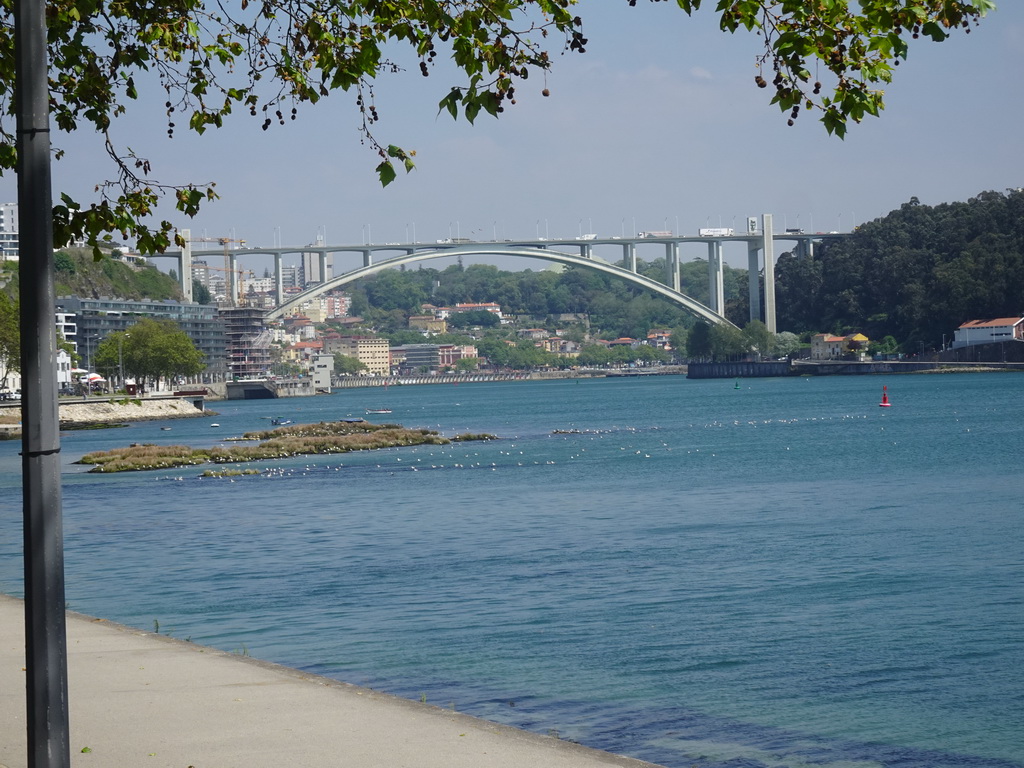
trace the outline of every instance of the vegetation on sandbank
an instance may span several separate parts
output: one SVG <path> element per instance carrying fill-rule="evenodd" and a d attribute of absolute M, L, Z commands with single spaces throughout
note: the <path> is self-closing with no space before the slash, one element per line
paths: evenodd
<path fill-rule="evenodd" d="M 362 422 L 321 422 L 316 424 L 290 425 L 271 430 L 246 433 L 240 439 L 261 441 L 258 445 L 200 448 L 178 445 L 163 445 L 145 444 L 87 454 L 76 463 L 94 465 L 90 472 L 113 472 L 161 469 L 210 463 L 221 464 L 276 459 L 302 455 L 327 454 L 428 444 L 445 445 L 457 440 L 476 439 L 496 439 L 491 435 L 461 436 L 449 439 L 432 430 L 422 429 L 408 429 L 396 424 L 378 425 Z"/>

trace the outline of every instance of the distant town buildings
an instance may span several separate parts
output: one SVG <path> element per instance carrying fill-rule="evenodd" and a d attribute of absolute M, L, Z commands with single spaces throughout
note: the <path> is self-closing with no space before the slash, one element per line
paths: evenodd
<path fill-rule="evenodd" d="M 306 251 L 301 254 L 301 278 L 303 287 L 308 287 L 325 282 L 333 276 L 333 254 L 326 254 L 322 261 L 320 251 Z M 318 235 L 317 240 L 309 246 L 312 248 L 322 248 L 324 244 L 323 235 Z"/>
<path fill-rule="evenodd" d="M 653 347 L 668 350 L 672 350 L 671 341 L 671 330 L 665 329 L 654 329 L 648 332 L 646 343 Z"/>

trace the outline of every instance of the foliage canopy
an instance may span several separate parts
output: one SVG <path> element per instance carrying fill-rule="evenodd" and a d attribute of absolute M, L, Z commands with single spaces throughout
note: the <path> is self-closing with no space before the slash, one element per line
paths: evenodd
<path fill-rule="evenodd" d="M 3 374 L 0 384 L 0 389 L 6 389 L 9 372 L 21 372 L 21 354 L 19 312 L 19 303 L 17 299 L 12 299 L 4 292 L 0 290 L 0 368 Z"/>
<path fill-rule="evenodd" d="M 964 322 L 978 318 L 1019 317 L 1024 313 L 1024 283 L 1019 279 L 1024 270 L 1024 191 L 1011 190 L 1004 193 L 984 192 L 965 202 L 923 205 L 915 197 L 884 217 L 862 225 L 851 237 L 818 245 L 811 259 L 783 253 L 776 268 L 776 292 L 779 326 L 797 332 L 864 333 L 874 340 L 890 334 L 915 352 L 921 343 L 934 348 Z"/>
<path fill-rule="evenodd" d="M 464 80 L 442 88 L 439 110 L 472 122 L 481 112 L 496 116 L 516 100 L 516 90 L 534 72 L 549 70 L 553 60 L 549 47 L 583 53 L 587 42 L 575 0 L 244 0 L 229 5 L 201 0 L 56 0 L 47 4 L 51 115 L 57 131 L 95 130 L 103 136 L 116 174 L 97 184 L 98 200 L 84 204 L 64 194 L 54 212 L 54 235 L 57 246 L 82 238 L 94 248 L 117 232 L 145 253 L 162 251 L 171 244 L 171 222 L 148 223 L 158 201 L 171 194 L 180 213 L 193 217 L 203 202 L 217 197 L 213 184 L 170 185 L 154 178 L 151 161 L 120 145 L 110 129 L 144 90 L 157 86 L 164 91 L 167 131 L 173 136 L 180 124 L 200 134 L 242 111 L 261 121 L 264 129 L 297 117 L 299 109 L 340 90 L 353 94 L 365 142 L 379 155 L 378 175 L 384 185 L 396 178 L 396 166 L 412 169 L 414 153 L 376 138 L 377 113 L 373 85 L 377 76 L 402 70 L 393 54 L 415 55 L 422 75 L 429 75 L 438 56 L 451 59 Z M 749 30 L 760 35 L 764 44 L 756 85 L 774 88 L 773 102 L 793 121 L 803 108 L 817 110 L 828 132 L 843 136 L 848 121 L 878 114 L 884 104 L 879 86 L 890 81 L 896 64 L 908 54 L 908 39 L 924 36 L 941 41 L 954 29 L 968 27 L 995 6 L 992 0 L 813 0 L 719 0 L 716 9 L 723 31 Z M 16 147 L 13 123 L 15 93 L 13 0 L 0 2 L 0 98 L 0 172 L 15 169 Z M 676 0 L 688 15 L 700 9 L 703 0 Z M 831 74 L 827 85 L 811 78 L 818 68 Z"/>
<path fill-rule="evenodd" d="M 196 375 L 205 368 L 202 354 L 187 335 L 172 321 L 165 319 L 143 318 L 127 331 L 111 333 L 100 342 L 96 351 L 94 364 L 97 370 L 106 373 L 108 377 L 118 371 L 122 363 L 125 376 L 133 378 L 141 384 L 149 380 L 158 381 L 163 378 Z"/>

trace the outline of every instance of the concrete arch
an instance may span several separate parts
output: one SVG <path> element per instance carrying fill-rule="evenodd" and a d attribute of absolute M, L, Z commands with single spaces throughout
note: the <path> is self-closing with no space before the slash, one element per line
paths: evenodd
<path fill-rule="evenodd" d="M 488 256 L 499 255 L 532 258 L 587 268 L 619 278 L 641 287 L 674 303 L 699 319 L 711 324 L 733 325 L 729 320 L 688 296 L 654 280 L 600 260 L 546 249 L 515 247 L 491 248 L 475 246 L 460 246 L 416 251 L 352 270 L 293 297 L 267 314 L 266 320 L 279 319 L 298 306 L 327 292 L 383 270 L 421 261 L 452 256 Z"/>

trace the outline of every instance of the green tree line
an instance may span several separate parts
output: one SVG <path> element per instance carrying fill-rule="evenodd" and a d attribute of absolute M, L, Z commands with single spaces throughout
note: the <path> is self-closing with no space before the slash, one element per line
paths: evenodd
<path fill-rule="evenodd" d="M 162 380 L 170 380 L 178 376 L 192 376 L 201 372 L 205 367 L 203 356 L 186 333 L 172 321 L 167 319 L 142 318 L 125 332 L 112 332 L 99 343 L 93 361 L 94 367 L 109 378 L 123 374 L 125 378 L 134 378 L 140 387 L 151 381 L 158 383 Z"/>
<path fill-rule="evenodd" d="M 863 224 L 850 238 L 818 244 L 812 259 L 783 253 L 776 268 L 778 327 L 800 333 L 821 331 L 842 334 L 859 331 L 876 340 L 891 334 L 907 348 L 937 347 L 963 323 L 971 319 L 1022 316 L 1024 307 L 1024 190 L 1009 190 L 1004 193 L 984 192 L 966 201 L 923 206 L 916 197 L 880 219 Z"/>
<path fill-rule="evenodd" d="M 645 338 L 650 329 L 688 327 L 694 323 L 692 316 L 672 303 L 617 278 L 584 268 L 569 267 L 559 270 L 507 272 L 491 265 L 473 264 L 468 266 L 452 265 L 442 270 L 427 267 L 405 270 L 386 270 L 351 286 L 352 314 L 363 318 L 368 324 L 389 335 L 407 327 L 408 316 L 421 313 L 423 305 L 450 306 L 460 303 L 498 302 L 505 314 L 527 316 L 547 325 L 572 325 L 563 315 L 586 315 L 595 334 L 606 339 L 623 337 Z M 741 324 L 747 308 L 745 300 L 746 271 L 726 268 L 727 316 Z M 707 262 L 699 259 L 682 266 L 682 290 L 698 300 L 706 303 L 708 289 Z M 665 283 L 664 258 L 640 265 L 639 272 Z M 451 325 L 462 328 L 469 318 L 457 318 Z M 479 326 L 495 322 L 490 318 L 480 318 Z M 480 313 L 466 313 L 478 317 Z"/>

